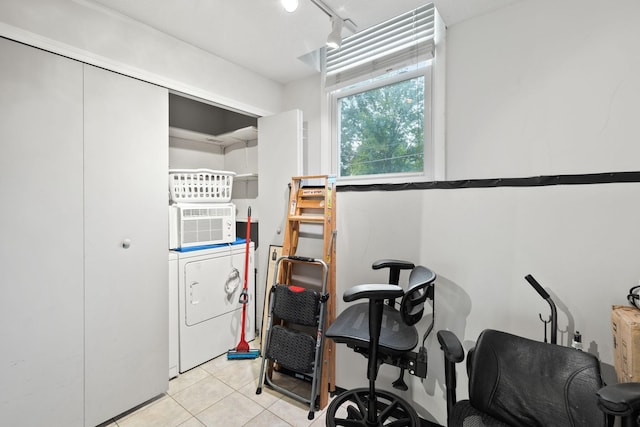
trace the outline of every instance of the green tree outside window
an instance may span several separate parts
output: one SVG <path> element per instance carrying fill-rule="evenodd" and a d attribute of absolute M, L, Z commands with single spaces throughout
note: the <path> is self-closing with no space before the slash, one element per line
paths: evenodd
<path fill-rule="evenodd" d="M 340 176 L 350 176 L 413 172 L 422 172 L 424 165 L 424 77 L 421 76 L 339 98 L 338 103 L 340 118 Z"/>

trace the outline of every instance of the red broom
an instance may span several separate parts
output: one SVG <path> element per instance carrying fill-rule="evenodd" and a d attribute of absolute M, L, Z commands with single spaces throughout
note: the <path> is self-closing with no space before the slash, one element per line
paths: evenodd
<path fill-rule="evenodd" d="M 227 355 L 228 359 L 245 359 L 256 358 L 259 354 L 259 350 L 251 350 L 250 352 L 249 345 L 245 338 L 247 304 L 249 300 L 248 293 L 248 279 L 249 261 L 250 239 L 251 217 L 251 207 L 248 208 L 246 235 L 245 255 L 244 274 L 244 285 L 240 296 L 239 303 L 242 304 L 242 316 L 241 335 L 240 340 L 235 349 L 230 349 Z"/>

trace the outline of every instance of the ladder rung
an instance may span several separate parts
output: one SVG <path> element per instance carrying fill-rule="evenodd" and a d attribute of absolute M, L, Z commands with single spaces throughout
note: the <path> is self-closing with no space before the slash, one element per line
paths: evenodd
<path fill-rule="evenodd" d="M 299 200 L 297 203 L 297 207 L 300 208 L 310 208 L 323 209 L 325 205 L 325 201 L 324 199 L 316 200 L 306 200 L 302 199 L 304 200 Z"/>
<path fill-rule="evenodd" d="M 323 215 L 289 215 L 288 219 L 289 221 L 304 222 L 324 222 L 325 218 Z"/>

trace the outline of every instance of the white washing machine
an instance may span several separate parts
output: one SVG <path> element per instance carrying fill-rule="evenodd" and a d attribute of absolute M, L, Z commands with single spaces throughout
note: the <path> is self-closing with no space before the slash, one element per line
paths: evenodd
<path fill-rule="evenodd" d="M 242 306 L 240 298 L 244 282 L 245 243 L 235 245 L 185 252 L 177 252 L 178 262 L 179 372 L 184 372 L 225 353 L 230 349 L 236 347 L 240 339 L 242 319 Z M 248 301 L 246 309 L 246 319 L 245 338 L 248 342 L 255 338 L 255 295 L 254 244 L 250 243 L 249 254 L 248 287 Z"/>

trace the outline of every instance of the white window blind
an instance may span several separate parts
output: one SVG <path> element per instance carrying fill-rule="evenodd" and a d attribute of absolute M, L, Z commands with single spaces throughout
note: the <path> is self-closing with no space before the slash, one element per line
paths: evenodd
<path fill-rule="evenodd" d="M 330 89 L 345 85 L 366 77 L 370 77 L 421 62 L 433 58 L 434 46 L 435 6 L 431 3 L 348 37 L 344 39 L 340 48 L 326 51 L 325 76 L 325 88 Z"/>

